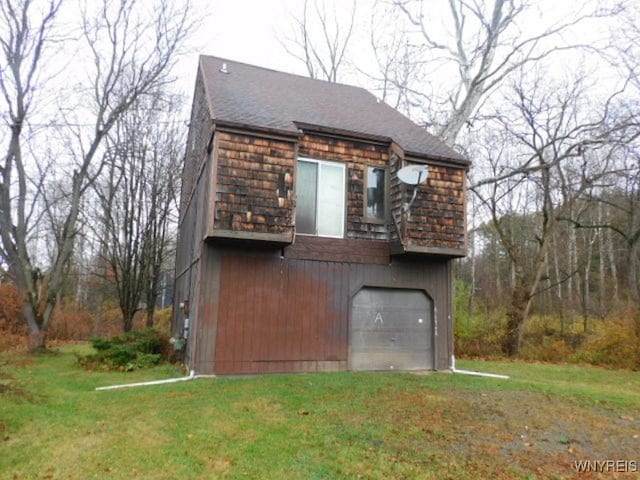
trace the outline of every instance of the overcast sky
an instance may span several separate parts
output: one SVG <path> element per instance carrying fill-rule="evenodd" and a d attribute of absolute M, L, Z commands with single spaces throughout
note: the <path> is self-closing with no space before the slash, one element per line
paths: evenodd
<path fill-rule="evenodd" d="M 186 96 L 184 116 L 188 117 L 197 69 L 198 54 L 208 54 L 286 72 L 308 75 L 304 64 L 287 53 L 281 42 L 296 35 L 293 29 L 295 17 L 300 17 L 305 0 L 191 0 L 195 17 L 202 21 L 199 27 L 187 41 L 190 53 L 183 55 L 178 59 L 175 74 L 178 81 L 177 90 Z M 368 37 L 371 27 L 373 7 L 387 4 L 386 0 L 356 0 L 356 22 L 346 58 L 356 62 L 358 67 L 364 71 L 374 73 L 378 70 L 371 63 L 372 55 Z M 560 19 L 565 20 L 571 17 L 567 13 L 578 5 L 575 0 L 534 0 L 523 25 L 526 30 Z M 53 76 L 62 71 L 76 72 L 75 77 L 83 77 L 83 62 L 92 61 L 85 48 L 84 58 L 77 52 L 57 57 Z M 336 15 L 347 23 L 351 12 L 352 0 L 318 0 L 319 4 L 325 1 L 327 10 L 331 15 L 335 9 Z M 371 82 L 345 64 L 340 70 L 339 81 L 371 89 Z M 429 8 L 424 11 L 431 17 L 448 16 L 447 0 L 424 0 Z M 78 9 L 74 0 L 64 2 L 65 9 L 61 19 L 71 25 L 77 21 Z M 381 37 L 396 26 L 392 18 L 379 14 L 374 17 L 379 22 L 376 26 Z M 447 78 L 439 72 L 431 76 L 446 83 Z M 70 101 L 73 97 L 69 94 L 65 104 L 69 109 L 74 107 Z M 55 102 L 58 95 L 49 95 L 49 103 Z M 584 37 L 593 38 L 594 32 L 591 28 Z M 310 11 L 312 15 L 314 2 L 310 2 Z M 50 64 L 44 71 L 50 72 Z M 600 0 L 607 3 L 615 0 Z M 439 22 L 430 22 L 431 27 Z"/>
<path fill-rule="evenodd" d="M 293 15 L 300 15 L 304 2 L 300 0 L 193 0 L 195 13 L 204 20 L 189 42 L 194 52 L 180 59 L 179 70 L 181 90 L 191 93 L 193 86 L 197 65 L 198 54 L 207 54 L 292 73 L 307 75 L 304 65 L 287 53 L 280 41 L 292 35 Z M 550 21 L 566 21 L 579 5 L 576 0 L 535 0 L 524 28 L 532 28 Z M 367 33 L 371 16 L 376 0 L 356 0 L 356 25 L 350 46 L 349 56 L 365 62 L 368 54 Z M 352 2 L 348 0 L 325 0 L 329 12 L 335 7 L 338 13 L 348 17 Z M 447 2 L 428 0 L 434 8 L 426 11 L 431 15 L 437 16 L 444 14 L 434 9 L 447 6 Z M 342 81 L 353 84 L 353 78 L 342 75 Z M 584 36 L 593 37 L 593 28 L 588 28 Z"/>
<path fill-rule="evenodd" d="M 180 62 L 180 76 L 187 89 L 192 89 L 195 79 L 198 54 L 207 54 L 292 73 L 306 74 L 304 67 L 289 56 L 278 40 L 279 35 L 284 36 L 291 23 L 292 14 L 299 11 L 303 4 L 302 0 L 195 0 L 194 9 L 204 17 L 203 23 L 193 36 L 190 43 L 195 52 L 185 56 Z"/>

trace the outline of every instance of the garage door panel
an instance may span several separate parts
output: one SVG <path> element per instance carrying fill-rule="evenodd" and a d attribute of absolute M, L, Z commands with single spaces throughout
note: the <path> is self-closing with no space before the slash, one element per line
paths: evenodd
<path fill-rule="evenodd" d="M 375 351 L 364 355 L 358 355 L 352 359 L 350 368 L 353 370 L 407 370 L 419 370 L 430 369 L 433 367 L 425 366 L 416 366 L 416 360 L 414 355 L 408 352 L 385 352 Z"/>
<path fill-rule="evenodd" d="M 352 303 L 350 363 L 353 370 L 428 369 L 433 368 L 433 329 L 431 301 L 424 292 L 417 290 L 370 288 L 363 288 L 354 298 Z"/>
<path fill-rule="evenodd" d="M 353 305 L 365 307 L 378 306 L 400 307 L 409 308 L 413 305 L 419 308 L 429 301 L 424 292 L 417 290 L 389 289 L 376 288 L 365 288 L 360 290 L 353 300 Z"/>

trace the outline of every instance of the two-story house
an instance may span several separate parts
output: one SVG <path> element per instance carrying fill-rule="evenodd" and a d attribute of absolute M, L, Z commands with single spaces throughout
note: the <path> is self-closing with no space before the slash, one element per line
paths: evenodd
<path fill-rule="evenodd" d="M 187 336 L 186 362 L 197 373 L 231 374 L 336 370 L 447 369 L 453 352 L 452 303 L 452 260 L 466 254 L 465 183 L 468 160 L 362 88 L 321 81 L 204 55 L 199 62 L 183 175 L 176 270 L 174 333 Z M 410 165 L 426 165 L 429 177 L 417 186 L 401 182 L 397 172 Z"/>

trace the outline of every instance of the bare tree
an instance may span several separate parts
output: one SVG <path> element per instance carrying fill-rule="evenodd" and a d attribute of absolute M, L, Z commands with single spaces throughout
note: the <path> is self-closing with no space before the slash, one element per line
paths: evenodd
<path fill-rule="evenodd" d="M 23 136 L 34 97 L 43 51 L 47 43 L 53 22 L 60 8 L 61 0 L 50 0 L 42 11 L 30 0 L 19 2 L 0 2 L 0 42 L 2 46 L 2 67 L 0 71 L 0 87 L 8 113 L 6 123 L 9 133 L 8 145 L 1 169 L 0 200 L 2 251 L 8 272 L 23 295 L 23 313 L 33 337 L 39 334 L 44 321 L 44 316 L 50 316 L 51 309 L 42 311 L 39 285 L 41 278 L 39 270 L 34 267 L 27 244 L 31 208 L 28 204 L 29 199 L 27 165 L 23 153 Z M 33 346 L 40 346 L 40 341 L 36 340 Z M 43 321 L 38 322 L 38 316 L 42 317 Z"/>
<path fill-rule="evenodd" d="M 135 315 L 146 302 L 147 327 L 153 326 L 153 318 L 162 268 L 166 266 L 169 229 L 177 211 L 177 186 L 183 143 L 182 128 L 171 118 L 176 104 L 168 100 L 159 92 L 147 101 L 139 101 L 120 119 L 107 139 L 106 168 L 105 174 L 97 181 L 94 189 L 99 199 L 99 212 L 100 222 L 95 222 L 96 235 L 104 264 L 109 266 L 106 280 L 114 284 L 123 318 L 123 330 L 128 331 L 132 329 Z"/>
<path fill-rule="evenodd" d="M 178 204 L 180 175 L 182 170 L 183 147 L 185 142 L 184 130 L 175 120 L 162 124 L 162 129 L 157 129 L 152 151 L 152 163 L 154 167 L 150 176 L 147 193 L 149 201 L 149 209 L 150 227 L 147 233 L 148 269 L 148 280 L 145 287 L 146 313 L 146 327 L 152 327 L 154 322 L 154 314 L 157 300 L 162 286 L 161 282 L 162 274 L 168 270 L 168 259 L 174 257 L 175 252 L 171 247 L 175 245 L 172 233 L 177 225 L 178 217 Z M 170 108 L 166 112 L 170 117 L 174 109 Z"/>
<path fill-rule="evenodd" d="M 294 36 L 284 39 L 281 43 L 290 55 L 304 63 L 311 78 L 318 78 L 333 82 L 338 82 L 338 73 L 345 60 L 345 56 L 353 32 L 356 9 L 355 0 L 352 0 L 349 20 L 343 24 L 339 19 L 335 10 L 329 14 L 324 0 L 313 0 L 311 7 L 309 0 L 305 0 L 301 17 L 293 17 L 293 24 Z"/>
<path fill-rule="evenodd" d="M 414 98 L 413 102 L 420 105 L 428 118 L 425 123 L 433 128 L 434 133 L 448 144 L 453 145 L 465 124 L 473 121 L 474 115 L 491 92 L 501 86 L 512 74 L 528 64 L 538 63 L 552 54 L 564 50 L 580 48 L 595 51 L 595 45 L 561 43 L 561 35 L 590 19 L 606 17 L 618 13 L 620 9 L 617 5 L 609 9 L 581 7 L 566 20 L 535 29 L 529 19 L 535 14 L 534 5 L 524 0 L 495 0 L 488 2 L 461 0 L 434 3 L 421 0 L 394 0 L 393 5 L 403 13 L 409 25 L 404 28 L 405 45 L 411 46 L 412 52 L 401 55 L 395 60 L 412 63 L 405 69 L 414 69 L 412 76 L 422 83 L 385 77 L 408 95 Z M 436 13 L 441 6 L 448 14 L 442 20 Z M 447 82 L 437 81 L 443 76 L 447 78 Z M 438 21 L 446 21 L 446 26 L 439 25 Z"/>
<path fill-rule="evenodd" d="M 489 160 L 494 169 L 494 176 L 476 182 L 471 188 L 491 214 L 492 223 L 513 266 L 513 280 L 510 305 L 507 312 L 507 328 L 503 348 L 508 355 L 517 355 L 521 344 L 525 326 L 535 298 L 540 292 L 542 278 L 546 271 L 549 250 L 554 234 L 560 221 L 571 216 L 575 202 L 598 181 L 610 172 L 611 159 L 619 144 L 627 141 L 636 134 L 636 128 L 629 130 L 632 119 L 615 117 L 611 111 L 616 95 L 606 100 L 599 111 L 584 111 L 583 97 L 587 95 L 579 78 L 569 88 L 546 89 L 539 77 L 533 84 L 518 83 L 514 87 L 512 104 L 515 114 L 511 116 L 505 114 L 497 115 L 497 128 L 505 132 L 507 141 L 511 142 L 512 150 L 498 148 L 489 153 Z M 524 252 L 521 243 L 515 241 L 507 226 L 501 206 L 504 200 L 523 188 L 534 189 L 529 205 L 529 216 L 536 219 L 534 251 Z M 500 158 L 510 151 L 513 158 Z"/>
<path fill-rule="evenodd" d="M 640 29 L 636 20 L 640 12 L 636 5 L 626 10 L 624 18 L 614 33 L 617 54 L 609 59 L 611 66 L 615 68 L 622 77 L 626 77 L 631 90 L 630 94 L 618 106 L 614 114 L 618 123 L 624 124 L 629 118 L 632 129 L 626 140 L 619 145 L 615 159 L 615 167 L 607 177 L 606 183 L 599 188 L 593 189 L 589 198 L 589 207 L 568 220 L 577 228 L 600 233 L 599 274 L 601 312 L 606 288 L 605 279 L 605 263 L 609 266 L 613 282 L 613 296 L 617 301 L 619 280 L 613 245 L 612 231 L 622 243 L 622 250 L 625 261 L 620 271 L 626 271 L 626 285 L 632 305 L 636 306 L 635 321 L 636 334 L 640 337 L 640 279 L 640 158 L 638 142 L 637 119 L 640 106 L 637 100 L 637 96 L 640 89 L 640 51 L 637 46 L 640 40 Z M 598 212 L 597 216 L 592 214 L 594 209 Z"/>
<path fill-rule="evenodd" d="M 27 201 L 28 196 L 24 128 L 31 110 L 48 34 L 60 6 L 61 0 L 49 0 L 43 9 L 32 0 L 15 1 L 1 2 L 0 39 L 3 49 L 3 66 L 0 86 L 9 111 L 9 144 L 2 168 L 2 188 L 0 192 L 1 232 L 3 248 L 8 269 L 24 299 L 23 313 L 29 327 L 32 349 L 44 347 L 48 325 L 65 279 L 65 270 L 72 255 L 76 236 L 82 198 L 100 171 L 99 154 L 105 137 L 119 119 L 137 99 L 146 95 L 159 85 L 169 81 L 169 72 L 176 54 L 189 30 L 189 8 L 178 8 L 169 0 L 158 0 L 152 9 L 132 0 L 104 0 L 94 16 L 85 2 L 82 9 L 82 33 L 92 59 L 92 68 L 88 69 L 91 104 L 83 107 L 93 126 L 89 131 L 77 128 L 68 141 L 77 161 L 66 171 L 71 183 L 63 195 L 68 208 L 64 213 L 53 262 L 42 274 L 34 262 L 28 238 L 30 216 Z M 34 185 L 39 186 L 43 183 L 35 180 Z"/>
<path fill-rule="evenodd" d="M 421 99 L 414 99 L 411 93 L 411 86 L 425 83 L 420 62 L 420 53 L 409 39 L 405 31 L 398 27 L 403 24 L 402 12 L 397 9 L 378 2 L 371 13 L 369 33 L 369 42 L 375 66 L 375 71 L 360 68 L 360 72 L 374 84 L 382 100 L 400 111 L 410 112 L 420 107 Z"/>
<path fill-rule="evenodd" d="M 591 205 L 598 209 L 606 209 L 607 215 L 601 215 L 595 218 L 586 210 L 571 220 L 572 224 L 577 228 L 590 230 L 614 232 L 622 241 L 624 247 L 622 249 L 625 259 L 626 282 L 631 303 L 640 308 L 640 153 L 635 142 L 628 142 L 618 150 L 616 169 L 609 175 L 606 189 L 600 189 L 591 195 Z M 613 255 L 612 241 L 609 239 L 607 259 L 612 259 Z M 640 317 L 636 316 L 636 330 L 640 337 Z M 612 260 L 613 267 L 615 270 L 615 259 Z"/>

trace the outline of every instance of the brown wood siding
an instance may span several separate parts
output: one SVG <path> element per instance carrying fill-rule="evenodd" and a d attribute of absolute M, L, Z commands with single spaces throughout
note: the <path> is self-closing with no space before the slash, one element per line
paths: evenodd
<path fill-rule="evenodd" d="M 344 370 L 348 368 L 350 299 L 363 287 L 378 287 L 422 289 L 432 298 L 436 311 L 435 364 L 437 369 L 448 369 L 452 343 L 448 333 L 451 311 L 449 289 L 450 260 L 420 258 L 394 259 L 392 265 L 375 265 L 347 262 L 331 262 L 316 260 L 304 260 L 282 257 L 276 252 L 243 251 L 226 246 L 221 253 L 218 292 L 211 283 L 202 286 L 202 295 L 218 306 L 215 347 L 197 344 L 198 373 L 234 374 L 301 371 Z"/>
<path fill-rule="evenodd" d="M 318 362 L 325 362 L 327 367 L 340 368 L 335 362 L 345 361 L 346 357 L 347 333 L 344 329 L 341 317 L 346 297 L 333 289 L 334 282 L 341 283 L 347 269 L 339 264 L 325 262 L 291 261 L 274 256 L 252 256 L 223 254 L 222 262 L 219 321 L 215 357 L 215 372 L 222 374 L 314 370 L 318 368 Z"/>
<path fill-rule="evenodd" d="M 211 168 L 210 162 L 206 163 L 209 157 L 208 148 L 211 137 L 211 123 L 201 72 L 198 72 L 195 88 L 183 168 L 180 204 L 180 214 L 176 254 L 174 304 L 172 319 L 172 333 L 182 335 L 184 316 L 182 309 L 178 308 L 178 304 L 186 300 L 192 302 L 197 290 L 196 281 L 203 237 L 208 225 L 207 221 Z"/>
<path fill-rule="evenodd" d="M 293 232 L 294 218 L 293 180 L 295 165 L 295 142 L 268 138 L 263 138 L 253 135 L 222 132 L 216 132 L 217 140 L 216 156 L 217 168 L 214 229 L 231 231 L 280 234 Z"/>
<path fill-rule="evenodd" d="M 388 161 L 388 146 L 375 143 L 368 143 L 325 136 L 305 134 L 301 139 L 299 145 L 299 156 L 317 159 L 342 162 L 346 164 L 347 188 L 346 237 L 358 239 L 383 240 L 389 240 L 388 226 L 377 222 L 368 222 L 364 217 L 364 190 L 365 172 L 367 166 L 386 168 Z"/>
<path fill-rule="evenodd" d="M 388 242 L 356 239 L 343 239 L 303 236 L 297 235 L 294 244 L 283 249 L 285 258 L 355 263 L 378 264 L 390 264 L 390 250 Z"/>
<path fill-rule="evenodd" d="M 194 298 L 198 291 L 197 284 L 198 266 L 203 249 L 203 241 L 207 227 L 207 218 L 210 213 L 208 208 L 210 191 L 211 161 L 205 163 L 194 180 L 194 184 L 191 195 L 187 199 L 185 204 L 181 206 L 181 213 L 179 223 L 179 232 L 176 251 L 176 265 L 174 303 L 172 322 L 172 333 L 181 335 L 183 330 L 184 315 L 180 308 L 176 308 L 180 302 L 187 301 L 194 307 Z"/>
<path fill-rule="evenodd" d="M 207 151 L 211 135 L 211 129 L 212 121 L 208 109 L 202 76 L 198 73 L 195 87 L 186 147 L 182 178 L 180 209 L 182 215 L 187 206 L 189 198 L 192 194 L 200 170 L 203 162 L 207 156 Z"/>
<path fill-rule="evenodd" d="M 208 246 L 203 249 L 196 275 L 197 281 L 197 293 L 192 300 L 196 308 L 190 313 L 192 344 L 191 361 L 192 367 L 197 371 L 212 371 L 215 352 L 217 329 L 219 292 L 220 284 L 220 272 L 221 264 L 219 251 Z"/>

